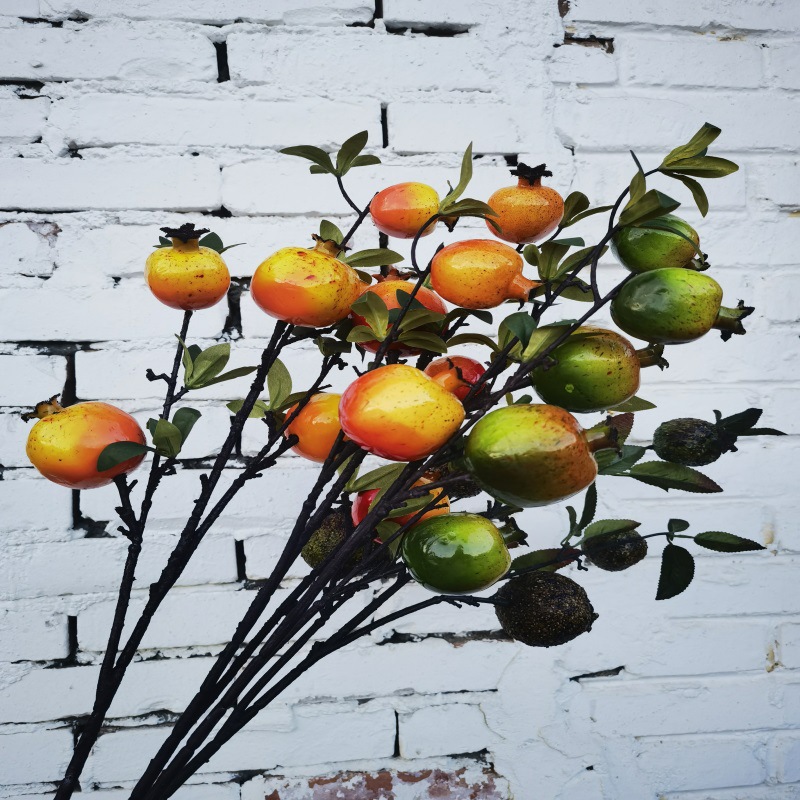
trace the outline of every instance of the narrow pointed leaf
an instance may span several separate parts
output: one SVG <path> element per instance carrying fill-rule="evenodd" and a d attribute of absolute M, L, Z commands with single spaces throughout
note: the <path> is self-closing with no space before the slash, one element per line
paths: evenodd
<path fill-rule="evenodd" d="M 704 151 L 714 142 L 721 133 L 721 129 L 708 123 L 705 123 L 692 138 L 684 145 L 674 148 L 664 159 L 663 164 L 668 165 L 674 161 L 687 158 L 692 158 Z"/>
<path fill-rule="evenodd" d="M 405 468 L 405 463 L 398 463 L 379 467 L 369 472 L 350 481 L 345 488 L 347 492 L 359 492 L 377 488 L 384 488 L 390 486 L 399 476 Z"/>
<path fill-rule="evenodd" d="M 381 248 L 360 251 L 347 255 L 343 260 L 351 266 L 362 268 L 391 265 L 403 261 L 404 257 L 400 254 L 389 249 Z"/>
<path fill-rule="evenodd" d="M 350 163 L 350 169 L 364 166 L 377 165 L 381 163 L 380 157 L 370 154 L 365 155 L 359 155 Z"/>
<path fill-rule="evenodd" d="M 253 418 L 257 419 L 264 418 L 270 410 L 270 408 L 268 404 L 262 400 L 256 400 L 254 405 L 247 418 Z M 244 399 L 238 399 L 227 403 L 226 406 L 235 416 L 242 408 L 244 404 Z"/>
<path fill-rule="evenodd" d="M 646 192 L 641 199 L 627 208 L 620 214 L 619 221 L 620 226 L 634 225 L 666 214 L 678 208 L 680 203 L 659 191 L 653 189 Z"/>
<path fill-rule="evenodd" d="M 656 408 L 656 405 L 642 398 L 635 396 L 613 408 L 614 411 L 632 413 L 640 411 L 649 410 Z"/>
<path fill-rule="evenodd" d="M 230 343 L 222 343 L 208 348 L 202 351 L 194 358 L 191 377 L 191 384 L 187 382 L 188 388 L 201 388 L 223 371 L 230 358 Z"/>
<path fill-rule="evenodd" d="M 703 156 L 694 158 L 683 159 L 671 162 L 668 167 L 661 168 L 670 173 L 674 172 L 692 176 L 710 179 L 721 178 L 738 171 L 739 167 L 735 162 L 723 158 Z"/>
<path fill-rule="evenodd" d="M 703 186 L 697 181 L 687 175 L 675 173 L 671 173 L 670 176 L 682 182 L 691 192 L 698 209 L 703 217 L 707 215 L 709 208 L 709 201 Z"/>
<path fill-rule="evenodd" d="M 581 552 L 577 549 L 569 547 L 550 548 L 531 551 L 514 559 L 511 564 L 511 571 L 518 572 L 524 570 L 534 570 L 544 572 L 554 572 L 572 563 Z"/>
<path fill-rule="evenodd" d="M 289 396 L 292 390 L 292 380 L 289 371 L 280 359 L 275 360 L 268 373 L 266 382 L 269 398 L 269 403 L 270 409 L 274 409 L 280 406 L 283 401 Z"/>
<path fill-rule="evenodd" d="M 368 131 L 364 130 L 348 138 L 342 145 L 337 155 L 336 167 L 339 174 L 344 175 L 349 169 L 353 161 L 361 152 L 366 145 L 368 138 Z"/>
<path fill-rule="evenodd" d="M 758 542 L 725 532 L 715 531 L 709 531 L 697 534 L 694 538 L 695 543 L 711 550 L 730 553 L 750 551 L 765 550 L 766 548 Z"/>
<path fill-rule="evenodd" d="M 583 539 L 584 541 L 593 537 L 597 536 L 634 530 L 642 524 L 634 520 L 626 519 L 607 519 L 597 521 L 592 523 L 585 528 Z"/>
<path fill-rule="evenodd" d="M 319 172 L 326 172 L 335 173 L 335 169 L 329 154 L 320 148 L 308 145 L 301 145 L 285 148 L 279 151 L 283 154 L 299 157 L 311 161 L 319 167 Z"/>
<path fill-rule="evenodd" d="M 452 211 L 452 207 L 465 191 L 473 175 L 472 150 L 473 146 L 471 142 L 466 149 L 462 158 L 460 175 L 458 184 L 449 192 L 442 202 L 441 207 L 443 211 L 447 210 L 450 214 Z"/>
<path fill-rule="evenodd" d="M 651 461 L 649 462 L 636 464 L 629 470 L 628 475 L 642 482 L 665 490 L 676 489 L 696 493 L 712 493 L 721 492 L 722 488 L 714 481 L 697 470 L 681 465 L 663 461 Z"/>
<path fill-rule="evenodd" d="M 204 382 L 203 387 L 205 387 L 242 377 L 252 373 L 256 371 L 258 367 L 252 366 L 248 367 L 244 367 L 236 368 L 217 376 L 210 380 Z"/>
<path fill-rule="evenodd" d="M 584 505 L 580 519 L 578 523 L 579 528 L 583 529 L 591 523 L 595 515 L 597 507 L 597 491 L 596 482 L 593 482 L 587 490 L 584 500 Z"/>
<path fill-rule="evenodd" d="M 488 347 L 496 353 L 499 349 L 497 343 L 486 335 L 474 333 L 456 334 L 447 341 L 448 347 L 453 347 L 464 344 L 480 344 Z"/>
<path fill-rule="evenodd" d="M 422 331 L 415 330 L 399 335 L 398 340 L 409 346 L 438 354 L 442 354 L 447 352 L 448 346 L 440 336 Z"/>
<path fill-rule="evenodd" d="M 97 470 L 101 472 L 112 468 L 132 458 L 154 450 L 152 448 L 137 442 L 124 442 L 116 442 L 106 446 L 101 452 L 97 461 Z"/>

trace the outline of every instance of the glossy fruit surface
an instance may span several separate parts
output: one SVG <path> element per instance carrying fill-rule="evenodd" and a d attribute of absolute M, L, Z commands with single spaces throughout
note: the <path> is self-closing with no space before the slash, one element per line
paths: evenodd
<path fill-rule="evenodd" d="M 85 489 L 101 487 L 111 483 L 116 476 L 130 472 L 140 464 L 144 456 L 139 455 L 102 472 L 97 471 L 97 459 L 107 445 L 117 442 L 145 443 L 145 434 L 132 416 L 110 404 L 92 401 L 80 403 L 63 408 L 54 403 L 55 412 L 37 421 L 29 433 L 26 450 L 29 459 L 39 472 L 53 482 L 72 489 Z"/>
<path fill-rule="evenodd" d="M 498 215 L 491 220 L 500 225 L 500 230 L 496 229 L 487 218 L 486 225 L 499 238 L 516 244 L 536 242 L 550 235 L 558 226 L 563 216 L 564 202 L 560 194 L 552 188 L 540 185 L 542 176 L 551 173 L 540 170 L 541 174 L 536 174 L 537 168 L 530 168 L 523 164 L 511 173 L 519 176 L 518 185 L 502 188 L 493 193 L 487 203 Z"/>
<path fill-rule="evenodd" d="M 404 280 L 385 280 L 366 288 L 366 292 L 370 292 L 381 298 L 389 310 L 400 308 L 401 304 L 397 297 L 397 290 L 410 294 L 415 289 L 415 284 Z M 432 291 L 424 287 L 421 287 L 413 297 L 427 309 L 443 315 L 447 313 L 447 308 L 443 301 Z M 400 351 L 405 354 L 419 354 L 420 350 L 406 345 L 401 342 L 395 342 L 388 346 L 390 350 Z M 358 346 L 371 352 L 377 352 L 381 342 L 374 341 L 359 342 Z M 355 325 L 367 325 L 365 318 L 353 312 L 351 316 Z"/>
<path fill-rule="evenodd" d="M 335 248 L 325 242 L 320 242 L 312 249 L 289 247 L 279 250 L 260 264 L 253 275 L 250 290 L 256 304 L 269 315 L 293 324 L 311 327 L 324 327 L 339 321 L 348 315 L 351 306 L 366 287 L 352 268 L 335 257 Z"/>
<path fill-rule="evenodd" d="M 439 194 L 431 187 L 425 184 L 416 182 L 405 182 L 388 187 L 377 194 L 370 203 L 370 213 L 377 228 L 389 236 L 408 239 L 414 238 L 421 227 L 439 210 Z M 426 227 L 422 235 L 429 235 L 435 228 L 436 222 Z"/>
<path fill-rule="evenodd" d="M 523 260 L 514 248 L 497 241 L 482 239 L 473 239 L 454 243 L 440 250 L 432 260 L 431 279 L 434 290 L 445 299 L 463 308 L 477 309 L 492 308 L 507 300 L 526 301 L 530 291 L 539 284 L 522 276 Z"/>
<path fill-rule="evenodd" d="M 354 525 L 358 525 L 366 516 L 373 501 L 379 492 L 379 489 L 372 489 L 363 492 L 359 492 L 353 502 L 351 512 L 351 518 Z M 438 506 L 426 512 L 415 524 L 432 517 L 448 514 L 450 509 L 449 499 L 440 487 L 429 492 L 430 499 L 436 498 Z M 398 517 L 391 517 L 392 521 L 400 525 L 404 524 L 414 517 L 418 511 Z M 423 477 L 413 485 L 417 487 L 424 486 L 432 481 L 428 478 Z"/>
<path fill-rule="evenodd" d="M 353 382 L 343 393 L 339 408 L 340 422 L 346 435 L 366 450 L 384 458 L 399 461 L 410 461 L 425 457 L 443 445 L 459 427 L 464 417 L 464 408 L 457 399 L 421 371 L 406 365 L 387 365 L 366 373 Z"/>
<path fill-rule="evenodd" d="M 703 466 L 717 461 L 725 450 L 732 449 L 732 442 L 723 429 L 716 425 L 701 419 L 689 418 L 680 418 L 661 423 L 654 433 L 653 448 L 657 455 L 664 460 L 687 466 Z"/>
<path fill-rule="evenodd" d="M 558 501 L 577 493 L 593 482 L 597 473 L 597 465 L 592 455 L 582 428 L 571 414 L 558 406 L 538 404 L 534 405 L 513 405 L 491 411 L 478 422 L 468 436 L 465 449 L 466 464 L 477 481 L 487 492 L 509 504 L 525 507 L 539 506 Z"/>
<path fill-rule="evenodd" d="M 510 567 L 511 557 L 499 531 L 493 523 L 482 516 L 466 513 L 458 513 L 428 519 L 407 532 L 403 538 L 401 548 L 402 558 L 415 580 L 431 591 L 451 594 L 465 594 L 480 591 L 489 587 L 502 577 Z"/>
<path fill-rule="evenodd" d="M 664 268 L 686 268 L 697 254 L 700 239 L 697 231 L 684 220 L 671 214 L 657 218 L 658 222 L 670 225 L 690 240 L 688 241 L 675 233 L 663 230 L 634 227 L 626 227 L 619 230 L 611 239 L 611 251 L 621 264 L 630 270 L 637 273 Z"/>
<path fill-rule="evenodd" d="M 640 363 L 635 349 L 627 339 L 612 331 L 587 326 L 583 326 L 549 354 L 556 363 L 547 368 L 539 367 L 532 372 L 532 385 L 545 403 L 560 406 L 568 411 L 586 413 L 608 409 L 628 400 L 636 394 L 640 384 Z M 532 338 L 546 337 L 553 328 L 545 326 L 535 331 Z"/>
<path fill-rule="evenodd" d="M 225 297 L 230 285 L 230 274 L 222 257 L 213 249 L 199 246 L 198 239 L 194 238 L 184 242 L 177 238 L 172 238 L 172 246 L 155 249 L 146 260 L 145 279 L 150 290 L 158 300 L 170 307 L 183 310 L 199 310 L 213 306 Z"/>
<path fill-rule="evenodd" d="M 339 422 L 338 409 L 341 395 L 333 393 L 317 393 L 311 398 L 286 429 L 285 436 L 296 435 L 300 441 L 291 449 L 296 453 L 312 461 L 324 462 L 332 448 L 341 429 Z M 286 413 L 288 419 L 292 414 L 298 405 L 294 405 Z"/>
<path fill-rule="evenodd" d="M 585 591 L 579 584 L 567 577 L 554 572 L 535 571 L 510 580 L 494 595 L 498 602 L 495 609 L 499 621 L 504 631 L 514 639 L 530 646 L 549 647 L 563 644 L 590 630 L 597 616 Z"/>
<path fill-rule="evenodd" d="M 461 401 L 465 399 L 473 384 L 485 373 L 486 369 L 482 364 L 474 359 L 462 356 L 445 356 L 431 362 L 425 369 L 425 373 L 447 390 L 453 394 Z"/>
<path fill-rule="evenodd" d="M 670 268 L 641 273 L 624 285 L 611 304 L 611 314 L 614 321 L 623 331 L 634 337 L 651 343 L 678 344 L 696 340 L 708 332 L 714 325 L 720 310 L 723 293 L 719 284 L 712 278 L 705 274 L 686 269 Z"/>
<path fill-rule="evenodd" d="M 648 548 L 646 539 L 633 530 L 596 535 L 586 540 L 582 546 L 583 552 L 595 566 L 607 571 L 622 571 L 634 565 L 643 559 L 647 554 Z"/>

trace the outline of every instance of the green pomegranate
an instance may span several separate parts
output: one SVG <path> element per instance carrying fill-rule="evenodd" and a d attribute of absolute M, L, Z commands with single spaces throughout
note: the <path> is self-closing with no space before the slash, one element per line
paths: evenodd
<path fill-rule="evenodd" d="M 611 439 L 601 434 L 591 440 L 573 416 L 563 408 L 542 404 L 520 404 L 494 410 L 482 418 L 470 432 L 465 446 L 464 463 L 480 485 L 493 496 L 507 503 L 522 507 L 540 506 L 559 501 L 575 494 L 590 485 L 596 477 L 598 467 L 591 452 L 611 445 Z"/>
<path fill-rule="evenodd" d="M 532 385 L 541 399 L 546 403 L 559 406 L 571 412 L 589 413 L 612 408 L 630 399 L 639 389 L 641 367 L 657 364 L 663 367 L 667 363 L 652 349 L 636 350 L 630 342 L 616 332 L 584 325 L 550 353 L 552 363 L 538 367 L 532 372 Z M 532 339 L 548 337 L 550 325 L 534 331 Z"/>
<path fill-rule="evenodd" d="M 484 517 L 468 513 L 453 513 L 425 519 L 405 534 L 401 547 L 402 558 L 414 579 L 431 591 L 449 594 L 468 594 L 486 589 L 507 573 L 512 559 L 501 533 L 493 523 Z"/>
<path fill-rule="evenodd" d="M 668 225 L 679 233 L 658 229 L 635 227 L 624 227 L 615 234 L 610 242 L 612 252 L 620 263 L 633 272 L 640 273 L 663 268 L 689 268 L 699 246 L 699 234 L 684 220 L 671 214 L 667 214 L 652 221 Z"/>
<path fill-rule="evenodd" d="M 731 335 L 746 333 L 741 321 L 754 310 L 740 302 L 737 308 L 721 307 L 723 290 L 714 279 L 705 274 L 686 269 L 668 268 L 655 270 L 637 275 L 623 286 L 611 304 L 611 314 L 614 321 L 624 332 L 636 338 L 653 343 L 676 344 L 691 342 L 701 337 L 714 327 L 722 331 L 722 339 L 728 339 Z"/>

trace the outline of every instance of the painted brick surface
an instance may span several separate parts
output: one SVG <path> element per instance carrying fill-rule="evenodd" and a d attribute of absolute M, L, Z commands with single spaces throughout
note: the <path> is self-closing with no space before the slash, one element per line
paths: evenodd
<path fill-rule="evenodd" d="M 798 337 L 800 6 L 792 0 L 503 0 L 495 4 L 450 0 L 321 0 L 314 2 L 235 0 L 8 0 L 0 4 L 0 635 L 0 798 L 48 798 L 69 757 L 73 722 L 89 712 L 128 541 L 118 535 L 115 487 L 73 494 L 40 478 L 27 463 L 21 410 L 57 392 L 118 403 L 143 423 L 159 412 L 161 387 L 143 374 L 168 368 L 179 315 L 155 302 L 142 284 L 141 269 L 162 225 L 194 222 L 242 245 L 224 255 L 242 296 L 195 316 L 190 337 L 203 346 L 233 338 L 232 367 L 256 364 L 275 323 L 257 308 L 245 288 L 255 266 L 280 247 L 307 244 L 324 216 L 346 229 L 353 220 L 335 185 L 277 150 L 296 143 L 333 147 L 362 129 L 384 164 L 350 172 L 346 183 L 359 204 L 393 182 L 422 180 L 444 195 L 470 139 L 476 156 L 470 194 L 481 199 L 508 182 L 507 161 L 548 162 L 560 192 L 581 189 L 596 204 L 607 204 L 633 175 L 632 148 L 648 169 L 707 120 L 723 128 L 717 151 L 742 165 L 738 174 L 706 184 L 712 211 L 703 221 L 684 187 L 654 175 L 648 183 L 682 202 L 731 304 L 742 298 L 758 306 L 745 337 L 726 343 L 711 335 L 692 347 L 669 348 L 670 370 L 644 373 L 641 394 L 659 407 L 639 415 L 632 441 L 645 444 L 663 419 L 763 407 L 764 422 L 793 434 L 781 440 L 751 440 L 705 471 L 726 488 L 721 499 L 671 492 L 608 477 L 600 482 L 600 514 L 636 518 L 651 533 L 672 517 L 689 519 L 693 531 L 723 529 L 763 542 L 767 551 L 740 555 L 698 553 L 696 579 L 686 594 L 656 604 L 660 546 L 653 540 L 645 562 L 622 574 L 570 568 L 600 614 L 591 634 L 553 651 L 520 647 L 501 636 L 492 609 L 439 606 L 392 624 L 316 665 L 204 768 L 177 800 L 590 800 L 794 800 L 800 796 L 800 627 L 796 409 L 800 394 Z M 112 724 L 91 755 L 81 796 L 122 800 L 204 677 L 280 552 L 317 467 L 291 454 L 260 481 L 249 482 L 209 533 L 154 623 L 110 713 Z M 222 403 L 246 393 L 244 381 L 210 387 L 191 398 L 202 414 L 184 454 L 198 461 L 169 479 L 155 500 L 133 595 L 133 611 L 142 607 L 191 509 L 207 457 L 219 451 L 229 414 Z M 538 546 L 551 546 L 565 535 L 563 503 L 523 512 L 521 523 Z M 302 342 L 286 357 L 297 389 L 313 381 L 318 352 Z M 243 432 L 243 453 L 254 453 L 264 441 L 264 425 L 252 420 Z M 410 587 L 387 604 L 386 614 L 429 597 L 421 587 Z M 488 235 L 481 220 L 468 220 L 447 240 Z M 367 224 L 353 242 L 359 249 L 378 246 L 377 232 Z M 283 599 L 308 570 L 298 562 L 278 593 Z M 624 275 L 609 253 L 601 262 L 601 281 Z M 604 230 L 599 216 L 574 232 L 590 241 Z M 332 391 L 342 391 L 352 375 L 332 374 Z M 585 308 L 565 301 L 563 316 L 576 318 Z M 223 492 L 240 472 L 235 466 L 219 482 Z M 428 255 L 440 241 L 435 235 L 419 245 Z M 370 597 L 362 592 L 350 608 L 360 610 Z M 460 506 L 482 511 L 481 499 Z M 408 256 L 408 242 L 390 244 Z"/>

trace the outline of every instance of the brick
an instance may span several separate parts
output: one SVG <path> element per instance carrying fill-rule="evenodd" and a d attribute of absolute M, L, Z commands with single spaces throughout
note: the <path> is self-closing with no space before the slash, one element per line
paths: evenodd
<path fill-rule="evenodd" d="M 437 26 L 456 27 L 467 26 L 479 24 L 485 20 L 485 7 L 475 0 L 464 0 L 460 2 L 445 2 L 433 4 L 427 3 L 422 0 L 384 0 L 383 17 L 386 24 L 409 27 L 433 25 Z"/>
<path fill-rule="evenodd" d="M 573 45 L 557 47 L 549 61 L 548 68 L 551 80 L 557 84 L 609 84 L 616 83 L 618 76 L 618 58 L 601 47 Z"/>
<path fill-rule="evenodd" d="M 484 715 L 478 706 L 461 703 L 450 703 L 442 706 L 430 706 L 400 717 L 399 730 L 400 753 L 405 758 L 420 758 L 458 753 L 477 752 L 491 746 L 494 736 L 486 726 Z"/>
<path fill-rule="evenodd" d="M 227 39 L 231 77 L 238 85 L 258 84 L 292 85 L 296 91 L 307 89 L 316 91 L 323 84 L 327 93 L 337 94 L 356 87 L 361 96 L 370 95 L 383 96 L 387 87 L 418 90 L 488 89 L 492 86 L 483 64 L 489 55 L 475 37 L 441 38 L 387 35 L 369 28 L 342 30 L 333 38 L 323 32 L 309 32 L 303 49 L 298 51 L 294 35 L 279 30 L 232 33 Z"/>
<path fill-rule="evenodd" d="M 66 364 L 64 358 L 56 356 L 32 355 L 0 355 L 0 371 L 5 377 L 0 392 L 0 404 L 13 406 L 32 407 L 37 402 L 60 392 L 66 378 Z M 22 428 L 30 428 L 32 423 L 26 424 L 20 419 L 18 425 Z"/>
<path fill-rule="evenodd" d="M 193 783 L 176 791 L 172 796 L 177 800 L 240 800 L 240 792 L 238 784 L 207 784 Z M 105 791 L 93 792 L 97 800 L 127 800 L 130 795 L 130 790 Z"/>
<path fill-rule="evenodd" d="M 634 85 L 675 86 L 697 87 L 702 86 L 725 87 L 739 89 L 760 87 L 762 74 L 762 48 L 754 42 L 733 40 L 709 35 L 699 37 L 692 33 L 683 38 L 672 35 L 668 37 L 623 37 L 618 44 L 623 82 Z"/>
<path fill-rule="evenodd" d="M 770 204 L 783 208 L 797 208 L 800 204 L 800 192 L 796 186 L 800 177 L 800 160 L 794 159 L 769 159 L 760 163 L 754 173 L 756 188 L 756 197 Z"/>
<path fill-rule="evenodd" d="M 32 142 L 40 137 L 47 118 L 50 101 L 46 98 L 38 99 L 0 99 L 0 142 L 13 143 L 23 143 Z"/>
<path fill-rule="evenodd" d="M 779 628 L 780 652 L 780 659 L 782 664 L 789 669 L 800 667 L 800 624 L 796 623 L 784 623 Z"/>
<path fill-rule="evenodd" d="M 3 734 L 1 740 L 4 757 L 0 763 L 0 783 L 5 784 L 24 784 L 33 782 L 56 781 L 62 777 L 72 751 L 72 732 L 65 728 L 56 730 L 43 730 L 31 732 L 15 732 L 11 734 Z"/>
<path fill-rule="evenodd" d="M 766 51 L 768 63 L 767 72 L 770 83 L 781 88 L 792 89 L 800 89 L 800 79 L 795 68 L 800 50 L 800 46 L 793 42 L 769 42 L 766 47 Z"/>
<path fill-rule="evenodd" d="M 715 145 L 715 154 L 724 155 L 725 150 L 770 149 L 791 150 L 793 133 L 800 123 L 800 98 L 768 91 L 748 92 L 680 92 L 664 90 L 656 98 L 649 93 L 633 92 L 622 94 L 616 89 L 584 91 L 579 96 L 567 91 L 558 91 L 555 120 L 556 128 L 565 143 L 580 148 L 603 150 L 619 148 L 620 140 L 635 149 L 653 149 L 666 152 L 689 139 L 699 126 L 698 121 L 707 118 L 723 130 L 723 134 Z M 759 129 L 758 134 L 740 124 L 741 114 L 754 118 L 769 119 L 770 125 Z"/>
<path fill-rule="evenodd" d="M 210 210 L 219 207 L 219 170 L 214 162 L 204 157 L 192 158 L 164 157 L 128 159 L 97 158 L 54 162 L 42 162 L 31 159 L 10 159 L 1 161 L 5 178 L 0 196 L 0 207 L 9 209 L 43 209 L 59 211 L 90 209 L 153 209 Z"/>
<path fill-rule="evenodd" d="M 25 610 L 23 604 L 7 604 L 0 608 L 0 661 L 20 661 L 24 660 L 37 661 L 52 660 L 66 657 L 68 653 L 67 632 L 67 623 L 64 615 L 54 613 L 44 616 L 39 612 Z"/>
<path fill-rule="evenodd" d="M 757 286 L 758 292 L 756 302 L 759 308 L 766 309 L 771 321 L 778 322 L 794 322 L 800 319 L 800 309 L 792 298 L 797 297 L 800 290 L 800 273 L 785 273 L 783 274 L 775 274 L 769 279 L 765 276 L 760 276 Z"/>
<path fill-rule="evenodd" d="M 194 29 L 148 23 L 110 22 L 86 24 L 78 28 L 58 28 L 39 25 L 0 29 L 0 73 L 10 79 L 45 80 L 106 79 L 132 81 L 147 83 L 160 80 L 176 82 L 191 80 L 212 80 L 217 76 L 215 51 L 209 39 Z"/>
<path fill-rule="evenodd" d="M 380 109 L 378 103 L 335 102 L 327 100 L 280 102 L 259 101 L 249 97 L 202 99 L 102 93 L 81 95 L 55 104 L 50 121 L 67 139 L 80 147 L 103 146 L 118 144 L 249 147 L 286 147 L 302 142 L 307 135 L 308 120 L 319 114 L 326 119 L 325 140 L 319 145 L 338 148 L 344 140 L 358 131 L 368 129 L 373 141 L 380 138 Z"/>
<path fill-rule="evenodd" d="M 54 267 L 53 250 L 45 237 L 34 230 L 32 226 L 22 223 L 8 223 L 0 225 L 0 248 L 5 255 L 0 266 L 0 279 L 7 280 L 22 275 L 48 276 L 52 274 Z"/>
<path fill-rule="evenodd" d="M 26 18 L 35 18 L 39 16 L 39 0 L 6 0 L 0 10 L 0 14 L 4 15 L 21 17 Z"/>
<path fill-rule="evenodd" d="M 777 765 L 777 778 L 782 783 L 791 783 L 800 781 L 800 737 L 795 733 L 778 734 L 775 738 L 774 746 Z"/>
<path fill-rule="evenodd" d="M 15 531 L 29 532 L 40 531 L 66 531 L 71 525 L 71 494 L 69 490 L 42 478 L 33 468 L 22 470 L 15 470 L 4 473 L 0 486 L 0 505 L 4 508 L 3 527 L 5 535 Z"/>
<path fill-rule="evenodd" d="M 781 787 L 772 784 L 756 787 L 745 787 L 738 789 L 720 789 L 708 791 L 670 793 L 663 795 L 663 800 L 795 800 L 797 793 L 797 785 L 793 785 Z"/>

